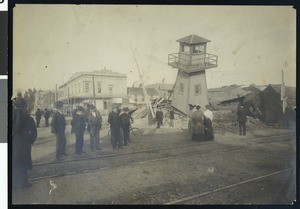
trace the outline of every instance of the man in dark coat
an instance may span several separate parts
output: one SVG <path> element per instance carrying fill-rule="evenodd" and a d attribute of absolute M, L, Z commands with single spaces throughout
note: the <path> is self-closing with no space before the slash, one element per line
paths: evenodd
<path fill-rule="evenodd" d="M 129 109 L 126 107 L 123 108 L 123 112 L 120 116 L 120 119 L 121 121 L 123 133 L 124 139 L 124 145 L 126 146 L 129 141 L 130 141 L 129 136 L 130 120 L 130 115 L 128 113 Z"/>
<path fill-rule="evenodd" d="M 49 125 L 49 120 L 51 112 L 46 108 L 45 107 L 44 114 L 45 122 L 45 126 L 48 127 Z"/>
<path fill-rule="evenodd" d="M 65 151 L 66 144 L 65 131 L 66 123 L 65 118 L 61 111 L 63 104 L 63 103 L 59 101 L 55 103 L 56 110 L 53 114 L 52 120 L 51 123 L 51 132 L 55 134 L 56 138 L 56 158 L 57 160 L 61 160 L 61 158 L 64 154 L 65 156 L 67 155 Z"/>
<path fill-rule="evenodd" d="M 36 114 L 36 127 L 39 127 L 42 114 L 41 110 L 39 109 L 37 109 Z"/>
<path fill-rule="evenodd" d="M 161 109 L 161 107 L 159 107 L 156 113 L 157 128 L 160 128 L 160 124 L 161 126 L 163 122 L 163 113 Z"/>
<path fill-rule="evenodd" d="M 174 112 L 173 108 L 171 108 L 170 113 L 170 126 L 173 127 L 174 127 Z"/>
<path fill-rule="evenodd" d="M 92 151 L 99 150 L 101 150 L 100 137 L 100 131 L 102 124 L 102 118 L 99 112 L 94 105 L 90 104 L 88 107 L 90 110 L 88 114 L 88 130 L 90 134 L 90 146 Z"/>
<path fill-rule="evenodd" d="M 82 107 L 78 107 L 75 111 L 75 113 L 71 122 L 71 127 L 72 125 L 71 132 L 71 133 L 75 133 L 76 138 L 75 147 L 75 153 L 79 155 L 85 152 L 82 150 L 84 141 L 84 133 L 86 125 L 86 121 L 84 117 L 84 110 Z"/>
<path fill-rule="evenodd" d="M 29 114 L 26 108 L 27 104 L 23 98 L 17 98 L 14 102 L 12 132 L 12 159 L 13 181 L 13 188 L 19 187 L 24 188 L 31 186 L 28 182 L 28 169 L 32 169 L 31 148 L 37 137 L 37 132 L 34 120 Z"/>
<path fill-rule="evenodd" d="M 241 134 L 246 135 L 246 125 L 247 117 L 246 110 L 243 105 L 239 105 L 241 106 L 238 108 L 237 114 L 238 118 L 237 116 L 237 120 L 239 123 L 239 134 L 241 135 L 243 135 Z"/>
<path fill-rule="evenodd" d="M 113 149 L 116 149 L 117 145 L 121 150 L 123 148 L 122 145 L 121 132 L 120 134 L 121 122 L 120 117 L 118 111 L 119 113 L 117 106 L 113 106 L 112 109 L 112 110 L 109 114 L 108 118 L 108 122 L 110 125 L 111 133 L 112 143 Z"/>

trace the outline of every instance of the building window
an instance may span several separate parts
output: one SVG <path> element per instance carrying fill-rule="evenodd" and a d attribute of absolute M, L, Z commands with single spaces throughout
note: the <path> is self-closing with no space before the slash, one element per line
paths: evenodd
<path fill-rule="evenodd" d="M 113 86 L 111 86 L 113 85 L 109 86 L 109 94 L 113 94 Z"/>
<path fill-rule="evenodd" d="M 145 102 L 145 97 L 142 97 L 142 102 Z"/>
<path fill-rule="evenodd" d="M 85 83 L 84 84 L 84 91 L 85 93 L 89 93 L 89 83 L 87 82 Z"/>
<path fill-rule="evenodd" d="M 76 93 L 77 95 L 77 84 L 74 84 L 75 95 Z"/>
<path fill-rule="evenodd" d="M 137 95 L 135 95 L 135 97 L 134 101 L 137 102 Z"/>
<path fill-rule="evenodd" d="M 108 109 L 108 105 L 107 101 L 103 101 L 105 102 L 103 103 L 104 109 Z"/>
<path fill-rule="evenodd" d="M 80 83 L 78 83 L 78 91 L 80 94 Z"/>
<path fill-rule="evenodd" d="M 200 95 L 201 93 L 201 86 L 202 85 L 198 84 L 196 85 L 195 86 L 195 95 Z"/>
<path fill-rule="evenodd" d="M 179 85 L 179 92 L 184 93 L 184 85 L 185 84 L 181 83 Z"/>
<path fill-rule="evenodd" d="M 101 93 L 101 83 L 99 81 L 97 85 L 98 87 L 98 93 Z"/>

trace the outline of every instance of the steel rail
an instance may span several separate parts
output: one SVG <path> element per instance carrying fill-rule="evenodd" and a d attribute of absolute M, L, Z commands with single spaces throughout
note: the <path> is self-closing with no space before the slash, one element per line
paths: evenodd
<path fill-rule="evenodd" d="M 290 168 L 289 168 L 271 173 L 269 174 L 264 175 L 253 178 L 237 183 L 233 184 L 223 187 L 215 189 L 211 191 L 204 192 L 199 194 L 188 197 L 183 198 L 179 199 L 166 203 L 163 204 L 166 205 L 171 205 L 175 204 L 180 203 L 194 199 L 204 196 L 214 193 L 218 192 L 235 187 L 245 184 L 255 181 L 265 178 L 280 174 L 291 170 L 296 169 L 292 167 Z"/>
<path fill-rule="evenodd" d="M 84 161 L 93 160 L 97 159 L 113 157 L 120 156 L 136 154 L 152 152 L 156 151 L 172 149 L 177 148 L 201 146 L 204 144 L 200 143 L 196 145 L 194 144 L 173 146 L 169 146 L 160 148 L 148 149 L 130 152 L 119 153 L 115 154 L 111 154 L 96 156 L 92 157 L 80 158 L 68 159 L 70 160 L 55 161 L 40 163 L 34 163 L 33 166 L 34 167 L 47 165 L 58 164 L 73 162 Z M 289 136 L 293 136 L 290 134 L 283 134 L 281 135 L 267 136 L 256 138 L 253 139 L 261 139 L 274 137 Z M 257 142 L 258 144 L 265 143 L 265 141 L 261 142 Z M 238 141 L 239 139 L 235 140 L 231 141 L 233 142 Z M 214 142 L 212 141 L 205 141 L 208 142 Z M 234 147 L 232 146 L 227 146 L 230 147 Z M 249 138 L 252 139 L 254 138 Z"/>

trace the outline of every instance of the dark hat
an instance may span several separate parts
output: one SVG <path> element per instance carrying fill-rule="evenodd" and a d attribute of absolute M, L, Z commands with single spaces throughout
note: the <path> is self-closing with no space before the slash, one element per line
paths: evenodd
<path fill-rule="evenodd" d="M 200 104 L 199 106 L 198 104 L 196 107 L 197 110 L 201 108 Z"/>
<path fill-rule="evenodd" d="M 126 112 L 130 110 L 129 109 L 128 107 L 124 107 L 123 110 L 124 111 Z"/>
<path fill-rule="evenodd" d="M 62 107 L 64 103 L 60 101 L 56 101 L 58 102 L 55 102 L 55 107 L 58 108 Z"/>
<path fill-rule="evenodd" d="M 80 106 L 79 106 L 76 111 L 80 111 L 84 112 L 84 108 Z"/>
<path fill-rule="evenodd" d="M 14 108 L 18 109 L 25 108 L 27 105 L 26 101 L 24 100 L 26 99 L 21 98 L 17 98 L 14 102 L 13 104 Z"/>
<path fill-rule="evenodd" d="M 119 106 L 115 104 L 114 104 L 110 107 L 113 109 L 120 107 Z"/>
<path fill-rule="evenodd" d="M 95 106 L 92 104 L 87 104 L 87 108 L 91 109 L 95 109 Z"/>

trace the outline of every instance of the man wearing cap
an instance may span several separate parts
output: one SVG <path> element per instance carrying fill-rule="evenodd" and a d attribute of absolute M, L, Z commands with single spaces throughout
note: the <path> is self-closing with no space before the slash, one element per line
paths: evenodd
<path fill-rule="evenodd" d="M 201 106 L 199 105 L 196 106 L 196 111 L 193 113 L 192 118 L 193 131 L 193 135 L 192 139 L 201 140 L 203 138 L 204 132 L 204 115 L 202 111 L 200 110 L 201 108 Z"/>
<path fill-rule="evenodd" d="M 238 107 L 237 116 L 237 120 L 239 124 L 239 135 L 246 135 L 246 125 L 247 117 L 246 110 L 242 104 L 241 104 L 239 108 Z"/>
<path fill-rule="evenodd" d="M 121 122 L 120 117 L 118 111 L 118 107 L 114 105 L 112 106 L 112 110 L 109 114 L 108 118 L 108 122 L 110 125 L 111 132 L 112 142 L 113 149 L 116 149 L 117 145 L 120 149 L 124 148 L 122 147 L 121 132 L 120 134 Z"/>
<path fill-rule="evenodd" d="M 88 107 L 90 110 L 87 120 L 88 120 L 88 128 L 90 135 L 90 146 L 92 151 L 99 150 L 101 149 L 100 138 L 100 131 L 102 123 L 102 118 L 99 112 L 94 105 L 90 104 Z"/>
<path fill-rule="evenodd" d="M 63 104 L 62 102 L 58 101 L 55 104 L 56 111 L 53 114 L 52 120 L 51 123 L 51 132 L 55 134 L 56 138 L 56 159 L 59 160 L 60 160 L 63 155 L 67 155 L 65 151 L 66 141 L 65 135 L 65 131 L 66 123 L 65 118 L 61 111 Z"/>
<path fill-rule="evenodd" d="M 82 151 L 84 139 L 84 133 L 86 125 L 86 122 L 84 116 L 84 109 L 81 107 L 77 107 L 73 116 L 71 123 L 72 128 L 71 129 L 71 133 L 75 133 L 76 138 L 75 145 L 75 153 L 79 155 L 84 152 Z"/>
<path fill-rule="evenodd" d="M 130 141 L 129 136 L 130 119 L 130 117 L 128 113 L 129 109 L 128 107 L 124 107 L 123 109 L 123 113 L 120 115 L 120 119 L 121 121 L 123 133 L 124 139 L 124 145 L 126 146 L 129 141 Z"/>
<path fill-rule="evenodd" d="M 26 102 L 23 98 L 19 97 L 14 101 L 13 106 L 13 110 L 12 133 L 12 160 L 13 182 L 13 187 L 15 188 L 19 187 L 24 188 L 31 186 L 28 182 L 28 169 L 32 169 L 31 148 L 37 137 L 37 131 L 34 120 L 29 114 L 26 108 L 27 106 Z"/>

